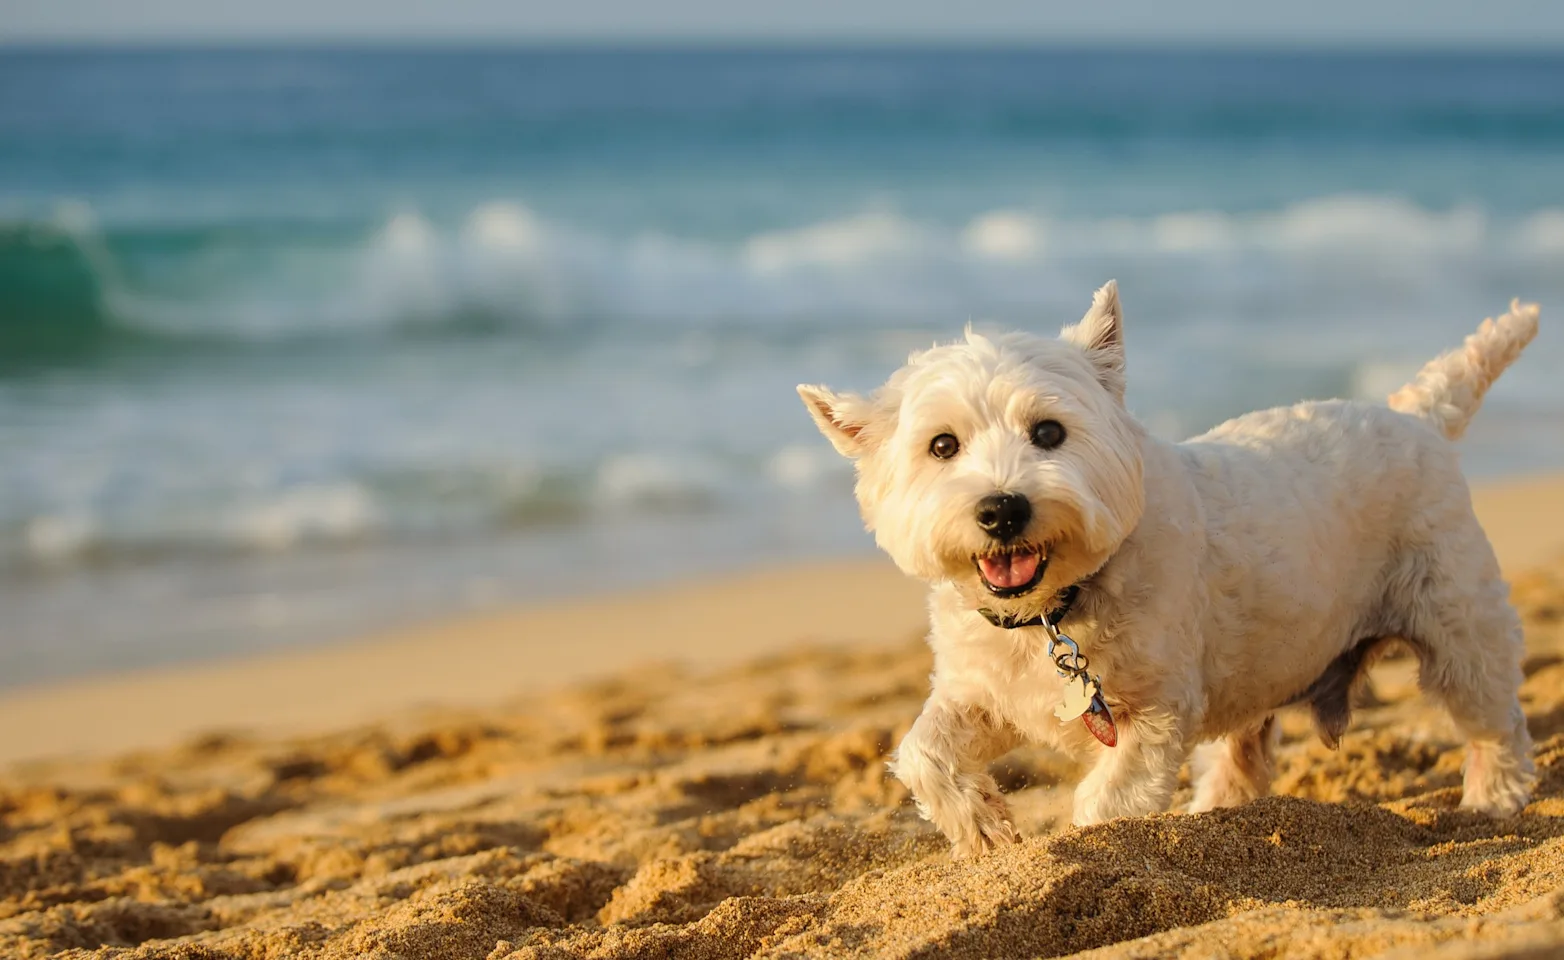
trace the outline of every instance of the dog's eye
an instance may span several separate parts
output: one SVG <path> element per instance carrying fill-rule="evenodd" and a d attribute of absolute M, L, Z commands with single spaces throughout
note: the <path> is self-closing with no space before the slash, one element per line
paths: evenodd
<path fill-rule="evenodd" d="M 1063 427 L 1058 421 L 1049 419 L 1040 421 L 1033 426 L 1030 434 L 1032 443 L 1041 449 L 1048 450 L 1058 447 L 1065 439 L 1066 433 Z"/>
<path fill-rule="evenodd" d="M 955 456 L 960 451 L 960 444 L 955 436 L 945 433 L 937 436 L 932 440 L 929 449 L 930 454 L 938 459 L 946 460 Z"/>

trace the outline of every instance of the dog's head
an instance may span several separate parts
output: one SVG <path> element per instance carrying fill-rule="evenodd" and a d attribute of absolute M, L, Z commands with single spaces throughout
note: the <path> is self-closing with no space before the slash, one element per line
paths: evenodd
<path fill-rule="evenodd" d="M 1142 430 L 1124 407 L 1124 353 L 1118 290 L 1112 281 L 1098 291 L 1085 317 L 1053 339 L 1011 333 L 992 340 L 968 331 L 965 341 L 917 353 L 873 395 L 838 394 L 820 386 L 799 386 L 799 392 L 825 436 L 858 467 L 857 495 L 865 522 L 881 546 L 905 572 L 930 581 L 952 581 L 970 602 L 1022 617 L 1038 614 L 1056 592 L 1099 569 L 1137 525 L 1143 512 Z"/>

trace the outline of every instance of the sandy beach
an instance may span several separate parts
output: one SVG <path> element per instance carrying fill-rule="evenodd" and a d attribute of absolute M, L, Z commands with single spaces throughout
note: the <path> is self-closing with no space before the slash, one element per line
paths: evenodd
<path fill-rule="evenodd" d="M 847 561 L 774 569 L 487 615 L 316 650 L 25 688 L 0 697 L 0 956 L 241 958 L 890 957 L 1549 957 L 1564 951 L 1564 476 L 1483 485 L 1475 496 L 1524 618 L 1529 651 L 1523 697 L 1538 746 L 1540 789 L 1523 816 L 1500 823 L 1456 810 L 1462 753 L 1446 718 L 1418 696 L 1413 661 L 1393 658 L 1376 667 L 1352 729 L 1336 752 L 1320 745 L 1303 716 L 1286 716 L 1276 796 L 1237 810 L 1067 827 L 1073 763 L 1027 747 L 998 762 L 996 774 L 1012 795 L 1026 842 L 976 861 L 954 862 L 882 763 L 914 717 L 928 686 L 921 589 L 881 561 Z"/>

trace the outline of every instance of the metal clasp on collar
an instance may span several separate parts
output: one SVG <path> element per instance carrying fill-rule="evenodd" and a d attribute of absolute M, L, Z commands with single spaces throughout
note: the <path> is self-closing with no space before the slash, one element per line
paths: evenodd
<path fill-rule="evenodd" d="M 1052 624 L 1046 624 L 1049 635 L 1049 656 L 1054 662 L 1060 677 L 1085 676 L 1088 669 L 1089 659 L 1081 653 L 1077 644 L 1069 637 L 1058 632 Z M 1059 651 L 1059 647 L 1067 647 L 1067 650 Z"/>
<path fill-rule="evenodd" d="M 1071 720 L 1076 709 L 1081 711 L 1078 715 L 1090 732 L 1106 746 L 1113 747 L 1117 742 L 1116 725 L 1103 696 L 1100 677 L 1089 673 L 1089 658 L 1081 652 L 1074 640 L 1059 632 L 1052 622 L 1045 618 L 1043 623 L 1049 638 L 1048 655 L 1055 665 L 1058 675 L 1068 681 L 1065 698 L 1056 714 L 1063 720 Z M 1068 686 L 1074 680 L 1083 684 L 1079 699 L 1069 691 Z"/>

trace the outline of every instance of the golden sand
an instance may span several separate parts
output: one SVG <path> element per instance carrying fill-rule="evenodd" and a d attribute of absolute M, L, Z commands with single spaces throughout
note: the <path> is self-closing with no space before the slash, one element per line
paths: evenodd
<path fill-rule="evenodd" d="M 50 722 L 125 738 L 150 738 L 170 716 L 193 729 L 213 726 L 220 699 L 327 670 L 341 697 L 304 724 L 331 734 L 208 735 L 108 759 L 48 759 L 0 773 L 0 957 L 341 958 L 710 958 L 807 957 L 1396 958 L 1422 960 L 1564 957 L 1564 562 L 1515 578 L 1529 646 L 1523 699 L 1538 746 L 1540 789 L 1524 816 L 1501 822 L 1457 810 L 1462 750 L 1445 716 L 1419 698 L 1413 661 L 1393 658 L 1376 665 L 1353 727 L 1335 752 L 1320 746 L 1304 716 L 1284 717 L 1278 796 L 1235 810 L 1066 827 L 1074 765 L 1047 750 L 1024 748 L 995 765 L 1027 840 L 975 861 L 951 862 L 944 840 L 916 816 L 883 762 L 922 704 L 930 665 L 913 608 L 856 619 L 800 602 L 819 582 L 768 578 L 723 594 L 740 610 L 780 601 L 781 614 L 756 619 L 671 599 L 591 606 L 597 616 L 570 620 L 565 611 L 469 623 L 466 635 L 412 634 L 393 642 L 297 656 L 266 667 L 203 666 L 10 698 L 0 741 L 15 755 Z M 493 678 L 513 665 L 477 658 L 514 628 L 553 629 L 578 660 L 635 662 L 607 641 L 624 619 L 647 625 L 655 651 L 696 650 L 707 666 L 643 666 L 585 682 L 565 655 L 541 675 Z M 464 670 L 484 695 L 502 683 L 535 693 L 499 706 L 483 702 L 352 727 L 328 711 L 420 699 Z M 1515 567 L 1505 536 L 1560 536 L 1559 512 L 1519 496 L 1513 532 L 1490 523 L 1508 570 Z M 832 567 L 826 579 L 857 597 L 875 583 L 899 603 L 916 602 L 903 584 Z M 417 672 L 436 640 L 452 672 Z M 136 705 L 156 696 L 175 697 L 147 724 Z M 845 642 L 878 624 L 895 624 L 877 643 Z M 848 634 L 817 630 L 827 620 L 849 623 Z M 1533 493 L 1560 504 L 1559 485 Z M 395 688 L 361 691 L 353 679 Z M 795 645 L 787 637 L 844 641 Z"/>
<path fill-rule="evenodd" d="M 1542 767 L 1538 797 L 1522 817 L 1501 823 L 1457 810 L 1461 751 L 1442 714 L 1418 698 L 1412 663 L 1391 659 L 1375 669 L 1369 706 L 1335 753 L 1311 738 L 1305 717 L 1286 721 L 1278 796 L 1235 810 L 1066 828 L 1071 764 L 1043 750 L 1021 750 L 998 765 L 1028 840 L 978 860 L 955 862 L 882 765 L 923 698 L 930 661 L 916 638 L 883 648 L 811 648 L 701 675 L 676 667 L 643 670 L 494 710 L 441 714 L 329 736 L 256 740 L 216 737 L 103 762 L 36 765 L 6 780 L 0 798 L 0 957 L 291 958 L 968 957 L 1057 956 L 1086 951 L 1093 957 L 1537 957 L 1564 954 L 1564 565 L 1517 581 L 1531 648 L 1524 695 Z"/>

